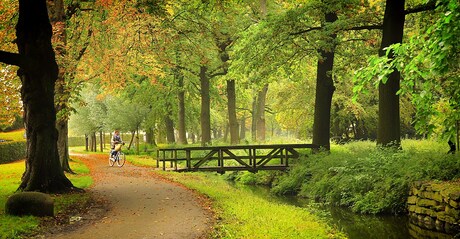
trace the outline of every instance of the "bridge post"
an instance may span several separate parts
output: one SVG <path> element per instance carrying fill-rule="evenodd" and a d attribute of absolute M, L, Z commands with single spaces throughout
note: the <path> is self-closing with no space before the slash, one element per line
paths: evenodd
<path fill-rule="evenodd" d="M 252 150 L 253 163 L 253 167 L 256 172 L 257 170 L 257 155 L 255 147 L 254 149 L 250 149 L 251 152 Z"/>
<path fill-rule="evenodd" d="M 156 152 L 156 156 L 157 160 L 156 163 L 156 167 L 159 168 L 159 160 L 160 162 L 159 158 L 160 156 L 160 152 L 159 147 Z"/>
<path fill-rule="evenodd" d="M 186 166 L 188 170 L 191 170 L 191 153 L 190 149 L 186 149 Z"/>

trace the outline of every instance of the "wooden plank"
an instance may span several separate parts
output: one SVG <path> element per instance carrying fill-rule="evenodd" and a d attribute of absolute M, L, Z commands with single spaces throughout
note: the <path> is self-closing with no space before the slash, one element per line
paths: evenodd
<path fill-rule="evenodd" d="M 266 155 L 266 157 L 261 160 L 256 164 L 259 166 L 263 166 L 271 160 L 274 156 L 278 155 L 280 149 L 278 148 L 274 148 L 276 149 L 273 149 L 270 153 Z"/>
<path fill-rule="evenodd" d="M 233 159 L 240 163 L 242 165 L 248 168 L 251 168 L 251 166 L 247 164 L 247 163 L 242 160 L 241 159 L 239 156 L 237 156 L 230 151 L 230 150 L 227 149 L 222 151 L 228 154 L 231 158 L 229 159 Z"/>
<path fill-rule="evenodd" d="M 194 166 L 193 164 L 193 168 L 196 168 L 200 166 L 211 158 L 214 154 L 218 152 L 218 150 L 211 150 L 205 157 L 199 160 L 199 162 L 197 162 Z"/>

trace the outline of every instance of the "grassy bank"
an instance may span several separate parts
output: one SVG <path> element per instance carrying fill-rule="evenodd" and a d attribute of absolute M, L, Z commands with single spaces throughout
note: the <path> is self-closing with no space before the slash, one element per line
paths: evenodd
<path fill-rule="evenodd" d="M 21 235 L 25 235 L 37 230 L 40 223 L 39 218 L 30 216 L 26 217 L 20 217 L 5 215 L 4 212 L 4 208 L 7 198 L 15 192 L 19 186 L 23 172 L 25 171 L 25 165 L 23 161 L 13 162 L 15 163 L 4 164 L 0 164 L 0 239 L 13 238 L 21 238 Z M 55 215 L 64 211 L 73 204 L 81 204 L 90 199 L 88 194 L 82 193 L 79 194 L 52 195 L 55 201 Z M 76 187 L 85 188 L 92 184 L 92 179 L 89 175 L 89 169 L 83 164 L 79 162 L 71 162 L 71 168 L 78 174 L 74 175 L 66 175 Z"/>
<path fill-rule="evenodd" d="M 227 182 L 224 177 L 210 173 L 182 173 L 162 172 L 161 170 L 160 174 L 169 179 L 178 182 L 207 196 L 212 200 L 214 209 L 219 219 L 213 237 L 218 238 L 346 238 L 343 234 L 330 227 L 323 221 L 305 209 L 273 202 L 264 199 L 232 186 Z M 157 163 L 150 157 L 128 155 L 127 160 L 134 164 L 141 166 L 153 166 Z"/>
<path fill-rule="evenodd" d="M 445 181 L 460 178 L 460 155 L 452 155 L 445 153 L 448 151 L 447 144 L 431 141 L 404 140 L 402 144 L 403 150 L 377 150 L 374 142 L 355 142 L 344 145 L 332 145 L 330 154 L 310 155 L 293 163 L 290 172 L 279 176 L 270 172 L 258 174 L 241 173 L 233 176 L 234 180 L 250 183 L 256 183 L 269 184 L 273 187 L 272 192 L 279 194 L 296 194 L 334 205 L 338 205 L 350 208 L 356 212 L 377 214 L 378 213 L 390 213 L 397 214 L 406 212 L 406 202 L 410 184 L 415 181 L 426 180 L 434 180 Z"/>
<path fill-rule="evenodd" d="M 217 212 L 217 216 L 221 219 L 216 226 L 215 237 L 220 238 L 345 238 L 344 235 L 331 228 L 323 221 L 306 210 L 301 208 L 272 202 L 237 188 L 230 185 L 220 176 L 212 174 L 198 173 L 163 173 L 163 175 L 169 178 L 210 197 L 213 202 L 213 206 Z"/>

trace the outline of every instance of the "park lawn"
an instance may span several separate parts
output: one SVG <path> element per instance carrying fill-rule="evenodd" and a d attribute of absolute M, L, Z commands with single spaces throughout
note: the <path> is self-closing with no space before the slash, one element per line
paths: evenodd
<path fill-rule="evenodd" d="M 13 141 L 25 141 L 24 134 L 25 130 L 23 129 L 19 129 L 21 130 L 17 130 L 8 132 L 0 132 L 0 139 L 4 140 Z"/>
<path fill-rule="evenodd" d="M 5 215 L 4 212 L 4 208 L 7 198 L 16 191 L 20 184 L 22 175 L 25 170 L 25 164 L 23 160 L 7 164 L 0 164 L 0 239 L 13 238 L 19 238 L 23 235 L 26 235 L 38 229 L 40 223 L 40 219 L 32 216 L 20 217 Z M 72 193 L 74 194 L 52 195 L 55 201 L 55 214 L 61 213 L 73 204 L 81 204 L 90 199 L 89 195 L 85 193 Z M 78 161 L 70 162 L 72 168 L 76 174 L 76 175 L 67 174 L 68 177 L 76 187 L 85 188 L 89 186 L 93 183 L 92 179 L 89 175 L 89 169 L 82 163 Z"/>

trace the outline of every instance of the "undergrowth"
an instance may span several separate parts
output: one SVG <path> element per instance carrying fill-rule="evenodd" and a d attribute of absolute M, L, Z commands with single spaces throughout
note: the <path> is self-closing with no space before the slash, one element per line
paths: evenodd
<path fill-rule="evenodd" d="M 376 214 L 381 213 L 388 213 L 397 214 L 405 212 L 406 204 L 410 183 L 422 180 L 453 180 L 460 177 L 460 161 L 458 155 L 448 155 L 445 145 L 436 142 L 408 140 L 402 143 L 403 150 L 383 149 L 377 149 L 374 142 L 356 142 L 345 145 L 333 146 L 330 154 L 317 154 L 302 158 L 293 166 L 289 172 L 274 180 L 273 192 L 277 194 L 296 194 L 323 202 L 341 206 L 350 207 L 355 212 Z"/>

